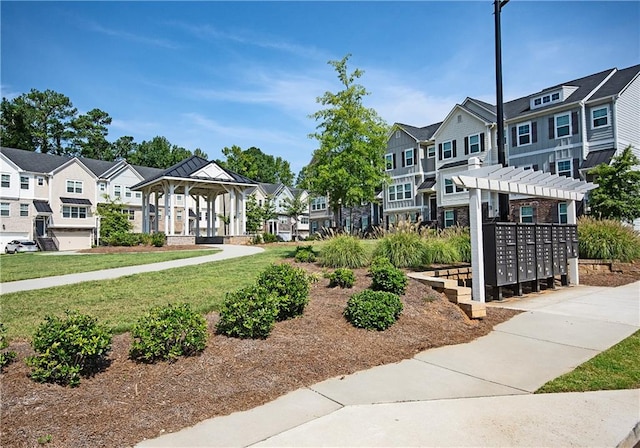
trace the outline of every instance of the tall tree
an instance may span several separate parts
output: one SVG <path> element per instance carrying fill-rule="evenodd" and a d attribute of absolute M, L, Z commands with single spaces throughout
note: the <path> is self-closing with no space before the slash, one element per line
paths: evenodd
<path fill-rule="evenodd" d="M 157 136 L 149 141 L 144 141 L 137 146 L 137 150 L 130 155 L 129 162 L 133 164 L 158 168 L 167 168 L 191 156 L 191 151 L 176 145 L 172 145 L 165 137 Z"/>
<path fill-rule="evenodd" d="M 132 155 L 137 152 L 138 148 L 138 144 L 134 142 L 134 138 L 131 136 L 123 136 L 114 141 L 111 145 L 111 151 L 115 160 L 122 159 L 130 160 L 129 159 Z"/>
<path fill-rule="evenodd" d="M 373 109 L 365 107 L 362 102 L 364 96 L 369 94 L 363 86 L 355 82 L 364 72 L 358 69 L 348 73 L 347 64 L 350 54 L 339 61 L 329 61 L 336 71 L 343 88 L 338 93 L 327 92 L 322 96 L 317 98 L 317 102 L 327 107 L 311 115 L 318 123 L 317 131 L 309 136 L 318 140 L 320 147 L 314 151 L 311 163 L 306 167 L 306 178 L 311 191 L 320 196 L 328 195 L 331 210 L 337 219 L 341 206 L 351 207 L 375 200 L 376 190 L 388 179 L 384 171 L 384 157 L 388 127 Z"/>
<path fill-rule="evenodd" d="M 111 123 L 112 119 L 109 114 L 96 108 L 91 110 L 86 114 L 80 115 L 71 121 L 71 126 L 74 132 L 71 142 L 71 151 L 76 154 L 84 157 L 108 161 L 114 161 L 115 157 L 112 144 L 105 139 L 108 134 L 108 127 Z"/>
<path fill-rule="evenodd" d="M 599 186 L 589 194 L 589 201 L 592 215 L 602 219 L 616 219 L 630 222 L 640 217 L 640 171 L 636 170 L 640 163 L 639 159 L 634 155 L 629 145 L 619 156 L 614 157 L 610 165 L 603 163 L 590 170 L 589 174 L 594 175 L 595 181 Z"/>
<path fill-rule="evenodd" d="M 257 233 L 262 226 L 263 222 L 264 210 L 259 204 L 254 194 L 253 194 L 248 197 L 246 204 L 246 226 L 247 232 L 252 233 Z"/>
<path fill-rule="evenodd" d="M 259 148 L 251 147 L 246 150 L 242 150 L 239 146 L 233 145 L 231 148 L 227 147 L 223 148 L 222 152 L 226 159 L 225 161 L 217 161 L 221 166 L 258 182 L 271 183 L 282 183 L 288 186 L 292 186 L 294 178 L 293 173 L 288 162 L 279 157 L 264 154 Z"/>
<path fill-rule="evenodd" d="M 285 198 L 284 203 L 284 211 L 286 215 L 294 220 L 294 234 L 297 239 L 298 236 L 298 220 L 301 215 L 305 214 L 308 210 L 308 202 L 302 199 L 303 191 L 301 190 L 296 190 L 294 194 L 293 198 Z"/>
<path fill-rule="evenodd" d="M 2 142 L 2 146 L 33 151 L 36 149 L 36 144 L 33 138 L 33 120 L 31 116 L 31 110 L 27 108 L 23 101 L 10 101 L 3 97 L 1 105 L 0 120 L 0 131 Z"/>

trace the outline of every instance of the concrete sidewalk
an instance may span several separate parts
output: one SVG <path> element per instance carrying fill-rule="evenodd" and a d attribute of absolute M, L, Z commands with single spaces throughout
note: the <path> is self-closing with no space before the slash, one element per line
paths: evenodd
<path fill-rule="evenodd" d="M 640 329 L 640 282 L 616 288 L 575 286 L 494 305 L 527 311 L 499 325 L 488 335 L 466 344 L 428 350 L 402 362 L 377 367 L 341 378 L 335 378 L 293 392 L 254 409 L 204 421 L 190 428 L 139 443 L 138 447 L 217 446 L 553 446 L 632 446 L 640 440 L 640 390 L 532 395 L 534 391 L 551 379 L 567 372 Z"/>
<path fill-rule="evenodd" d="M 110 269 L 66 275 L 1 283 L 0 290 L 2 294 L 36 289 L 40 289 L 97 280 L 107 280 L 129 275 L 163 270 L 206 263 L 255 254 L 265 250 L 255 246 L 233 245 L 224 244 L 218 245 L 203 245 L 203 248 L 221 249 L 216 254 L 177 260 L 141 265 Z"/>

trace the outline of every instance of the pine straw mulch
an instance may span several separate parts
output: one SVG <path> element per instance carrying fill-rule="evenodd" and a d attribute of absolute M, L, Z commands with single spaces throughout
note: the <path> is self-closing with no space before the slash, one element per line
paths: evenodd
<path fill-rule="evenodd" d="M 265 340 L 242 340 L 215 335 L 216 313 L 208 314 L 210 334 L 207 348 L 198 356 L 181 359 L 174 363 L 138 364 L 128 359 L 130 334 L 114 336 L 110 365 L 105 371 L 82 381 L 78 388 L 67 388 L 56 385 L 35 383 L 28 378 L 29 371 L 22 359 L 33 353 L 28 342 L 13 343 L 10 348 L 18 353 L 18 360 L 9 366 L 1 376 L 1 446 L 36 447 L 39 437 L 51 435 L 50 447 L 108 447 L 131 446 L 142 440 L 193 425 L 205 419 L 252 408 L 270 401 L 286 393 L 332 377 L 350 374 L 374 366 L 402 361 L 428 348 L 467 342 L 490 332 L 493 326 L 519 313 L 512 310 L 489 308 L 485 320 L 472 321 L 442 295 L 411 279 L 403 299 L 404 309 L 398 321 L 387 331 L 379 332 L 356 329 L 343 319 L 342 313 L 350 295 L 369 286 L 371 281 L 363 268 L 356 271 L 357 282 L 353 289 L 328 288 L 328 279 L 322 278 L 311 286 L 310 301 L 303 316 L 277 324 L 271 335 Z M 314 265 L 299 265 L 310 271 L 321 275 L 321 268 Z"/>

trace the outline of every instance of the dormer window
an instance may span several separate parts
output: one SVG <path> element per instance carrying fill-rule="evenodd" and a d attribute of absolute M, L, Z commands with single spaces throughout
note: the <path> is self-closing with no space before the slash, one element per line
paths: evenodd
<path fill-rule="evenodd" d="M 535 97 L 530 100 L 530 105 L 531 109 L 535 109 L 535 108 L 562 101 L 563 96 L 559 90 L 558 92 L 546 93 L 546 94 Z"/>

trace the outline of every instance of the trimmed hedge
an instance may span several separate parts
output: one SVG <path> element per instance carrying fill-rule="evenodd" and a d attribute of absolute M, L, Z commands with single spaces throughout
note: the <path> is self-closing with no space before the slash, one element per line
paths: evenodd
<path fill-rule="evenodd" d="M 367 289 L 351 296 L 344 312 L 344 316 L 353 326 L 370 330 L 376 330 L 381 331 L 388 328 L 397 321 L 403 309 L 403 305 L 398 295 L 389 292 L 379 291 L 374 291 Z"/>
<path fill-rule="evenodd" d="M 231 337 L 246 338 L 267 338 L 274 326 L 279 309 L 278 304 L 278 298 L 276 294 L 261 286 L 253 285 L 225 295 L 220 312 L 220 319 L 216 328 L 217 332 Z"/>

